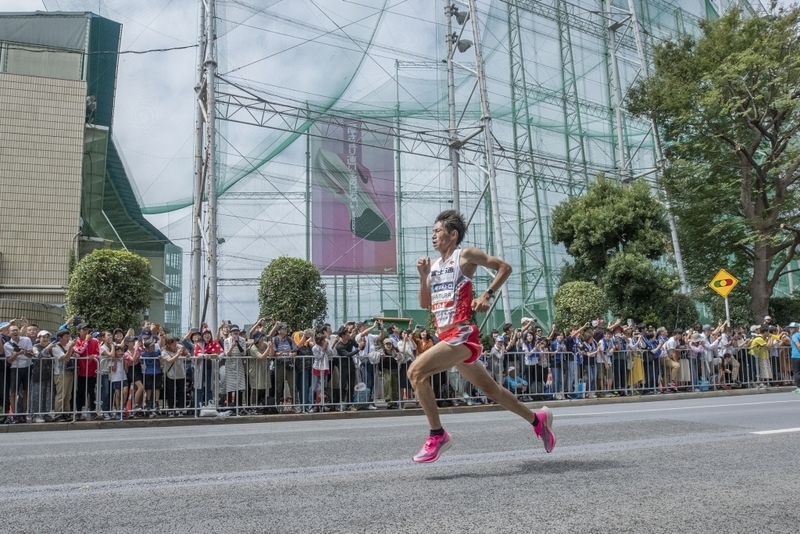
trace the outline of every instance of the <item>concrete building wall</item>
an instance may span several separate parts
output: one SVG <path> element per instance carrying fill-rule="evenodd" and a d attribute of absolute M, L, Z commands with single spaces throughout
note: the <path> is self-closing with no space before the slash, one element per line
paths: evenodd
<path fill-rule="evenodd" d="M 69 260 L 79 222 L 85 109 L 86 82 L 78 80 L 68 80 L 0 73 L 0 297 L 63 304 L 68 275 Z"/>
<path fill-rule="evenodd" d="M 3 320 L 18 319 L 25 316 L 29 321 L 29 323 L 38 325 L 40 329 L 48 330 L 54 336 L 58 328 L 66 320 L 63 307 L 53 305 L 22 300 L 6 299 L 0 298 L 0 308 Z"/>

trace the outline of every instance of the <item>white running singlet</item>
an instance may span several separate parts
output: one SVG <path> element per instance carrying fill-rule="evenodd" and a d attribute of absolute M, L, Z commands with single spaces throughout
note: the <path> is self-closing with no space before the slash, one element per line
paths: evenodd
<path fill-rule="evenodd" d="M 431 309 L 434 316 L 434 323 L 438 330 L 445 329 L 449 326 L 464 322 L 469 322 L 471 318 L 472 294 L 472 280 L 462 273 L 460 267 L 460 259 L 461 249 L 457 248 L 453 253 L 443 264 L 441 257 L 432 264 L 429 277 L 431 292 Z"/>

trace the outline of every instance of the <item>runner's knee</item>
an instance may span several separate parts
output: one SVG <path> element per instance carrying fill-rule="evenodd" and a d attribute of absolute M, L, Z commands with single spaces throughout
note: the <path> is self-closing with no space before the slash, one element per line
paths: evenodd
<path fill-rule="evenodd" d="M 407 371 L 407 376 L 408 380 L 412 385 L 416 387 L 419 382 L 424 379 L 421 372 L 419 372 L 417 367 L 412 364 Z"/>

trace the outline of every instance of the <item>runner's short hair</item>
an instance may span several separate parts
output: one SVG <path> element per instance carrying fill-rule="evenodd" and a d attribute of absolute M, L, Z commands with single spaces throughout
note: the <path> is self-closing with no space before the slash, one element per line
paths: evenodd
<path fill-rule="evenodd" d="M 467 231 L 467 225 L 463 216 L 461 213 L 455 210 L 445 210 L 438 215 L 435 221 L 441 223 L 445 230 L 449 233 L 455 230 L 458 232 L 457 245 L 460 245 Z"/>

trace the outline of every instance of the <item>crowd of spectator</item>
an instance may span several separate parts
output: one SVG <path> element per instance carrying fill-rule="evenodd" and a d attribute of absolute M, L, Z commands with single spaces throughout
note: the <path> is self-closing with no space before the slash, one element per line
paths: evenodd
<path fill-rule="evenodd" d="M 140 329 L 94 331 L 79 318 L 70 318 L 53 334 L 23 319 L 0 323 L 0 334 L 4 348 L 0 370 L 2 417 L 6 423 L 49 422 L 140 417 L 179 417 L 227 411 L 234 415 L 357 410 L 400 409 L 416 403 L 406 375 L 409 363 L 437 342 L 436 336 L 420 325 L 404 328 L 379 319 L 346 323 L 334 331 L 330 324 L 290 332 L 284 321 L 262 318 L 245 331 L 225 320 L 213 332 L 206 324 L 179 337 L 163 331 L 159 325 L 145 322 Z M 519 326 L 508 323 L 486 335 L 486 349 L 477 364 L 486 366 L 496 381 L 526 401 L 660 394 L 746 387 L 763 388 L 793 383 L 800 394 L 800 336 L 796 322 L 781 328 L 766 317 L 761 325 L 733 328 L 724 323 L 673 330 L 617 321 L 607 326 L 600 319 L 559 332 L 554 328 L 546 334 L 533 318 L 523 318 Z M 454 368 L 431 378 L 440 406 L 493 402 L 461 377 Z"/>

